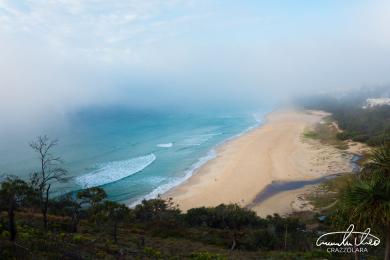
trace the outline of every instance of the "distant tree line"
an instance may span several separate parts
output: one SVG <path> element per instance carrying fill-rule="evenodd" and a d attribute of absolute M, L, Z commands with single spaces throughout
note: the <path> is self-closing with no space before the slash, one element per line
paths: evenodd
<path fill-rule="evenodd" d="M 342 140 L 350 139 L 354 141 L 363 142 L 372 146 L 376 146 L 382 143 L 384 138 L 388 138 L 390 134 L 390 105 L 379 106 L 363 108 L 367 98 L 381 97 L 382 93 L 386 93 L 386 88 L 373 91 L 375 90 L 359 90 L 342 95 L 336 96 L 323 95 L 307 97 L 299 99 L 298 103 L 302 105 L 307 109 L 322 110 L 332 113 L 332 117 L 336 120 L 343 132 L 338 134 L 338 138 Z"/>

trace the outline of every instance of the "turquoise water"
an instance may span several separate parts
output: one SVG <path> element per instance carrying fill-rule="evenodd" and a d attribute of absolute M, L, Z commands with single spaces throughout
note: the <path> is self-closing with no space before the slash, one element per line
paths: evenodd
<path fill-rule="evenodd" d="M 151 111 L 136 110 L 124 108 L 89 108 L 69 114 L 66 118 L 67 123 L 58 130 L 48 130 L 50 136 L 58 138 L 60 142 L 55 152 L 63 158 L 70 177 L 67 183 L 56 185 L 54 189 L 57 194 L 81 189 L 86 187 L 99 186 L 103 187 L 109 195 L 109 199 L 132 204 L 143 198 L 150 198 L 162 193 L 190 177 L 194 170 L 207 161 L 215 156 L 213 149 L 216 145 L 243 132 L 259 123 L 266 110 L 248 111 L 222 111 L 207 112 Z M 7 151 L 7 156 L 0 160 L 0 167 L 26 178 L 37 165 L 36 157 L 30 152 L 12 156 L 13 149 Z"/>

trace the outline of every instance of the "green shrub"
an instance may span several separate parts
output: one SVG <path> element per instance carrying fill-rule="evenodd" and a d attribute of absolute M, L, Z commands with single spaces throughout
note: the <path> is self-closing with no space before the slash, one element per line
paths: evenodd
<path fill-rule="evenodd" d="M 145 200 L 140 204 L 135 207 L 134 212 L 136 219 L 142 222 L 150 221 L 159 222 L 163 221 L 164 222 L 177 222 L 180 214 L 180 210 L 173 204 L 172 199 L 164 200 L 158 197 L 157 199 Z"/>
<path fill-rule="evenodd" d="M 84 241 L 88 241 L 88 239 L 82 235 L 80 234 L 77 234 L 73 235 L 73 241 L 77 243 L 84 242 Z"/>
<path fill-rule="evenodd" d="M 97 251 L 95 256 L 96 256 L 97 259 L 103 259 L 107 258 L 107 254 L 103 251 Z"/>
<path fill-rule="evenodd" d="M 190 225 L 193 226 L 205 225 L 209 227 L 222 229 L 226 228 L 231 229 L 238 229 L 242 227 L 257 226 L 261 224 L 261 219 L 257 216 L 255 212 L 245 208 L 241 208 L 241 207 L 235 204 L 222 204 L 216 207 L 206 208 L 205 207 L 189 209 L 185 217 L 186 222 Z"/>
<path fill-rule="evenodd" d="M 3 238 L 8 239 L 10 236 L 10 232 L 6 230 L 5 230 L 1 232 L 1 238 Z"/>
<path fill-rule="evenodd" d="M 360 142 L 367 142 L 365 141 L 369 140 L 369 136 L 364 134 L 360 134 L 362 135 L 357 135 L 352 138 L 353 141 Z"/>
<path fill-rule="evenodd" d="M 336 137 L 341 140 L 346 140 L 350 138 L 350 134 L 346 132 L 339 132 L 341 133 L 337 133 Z"/>
<path fill-rule="evenodd" d="M 319 138 L 318 133 L 317 133 L 314 131 L 308 131 L 303 133 L 304 137 L 313 139 L 317 139 Z"/>
<path fill-rule="evenodd" d="M 29 232 L 20 232 L 19 231 L 18 236 L 21 240 L 29 240 L 33 238 L 33 234 Z"/>
<path fill-rule="evenodd" d="M 163 259 L 162 254 L 159 250 L 149 247 L 145 247 L 143 251 L 144 254 L 148 257 L 150 257 L 156 259 Z"/>
<path fill-rule="evenodd" d="M 222 260 L 227 259 L 227 258 L 219 254 L 216 254 L 208 252 L 196 252 L 191 254 L 191 259 L 200 260 Z"/>

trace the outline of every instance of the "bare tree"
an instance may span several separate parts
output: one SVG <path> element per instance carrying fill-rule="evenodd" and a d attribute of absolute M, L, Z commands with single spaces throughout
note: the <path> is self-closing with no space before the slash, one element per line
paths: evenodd
<path fill-rule="evenodd" d="M 64 168 L 60 167 L 62 161 L 60 157 L 53 156 L 51 152 L 53 148 L 58 144 L 58 140 L 50 140 L 45 134 L 44 136 L 40 136 L 34 141 L 30 143 L 30 147 L 38 154 L 40 165 L 40 169 L 31 175 L 31 181 L 32 185 L 36 188 L 39 194 L 40 205 L 43 217 L 43 223 L 45 230 L 47 227 L 47 215 L 49 200 L 49 193 L 52 183 L 60 181 L 66 181 L 65 176 L 67 172 Z"/>

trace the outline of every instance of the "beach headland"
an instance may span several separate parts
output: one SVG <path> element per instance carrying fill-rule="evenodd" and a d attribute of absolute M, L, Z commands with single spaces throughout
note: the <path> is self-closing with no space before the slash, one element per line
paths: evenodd
<path fill-rule="evenodd" d="M 297 207 L 294 201 L 299 194 L 297 190 L 287 192 L 268 198 L 257 203 L 256 198 L 267 186 L 276 181 L 288 182 L 310 180 L 333 174 L 352 171 L 351 154 L 342 151 L 332 146 L 322 144 L 317 141 L 304 139 L 304 131 L 313 127 L 320 122 L 329 114 L 321 111 L 301 111 L 293 109 L 275 111 L 268 115 L 263 125 L 251 130 L 239 137 L 229 141 L 216 148 L 217 156 L 198 169 L 187 181 L 167 192 L 163 197 L 172 197 L 174 202 L 178 204 L 179 208 L 185 211 L 191 208 L 206 206 L 216 206 L 222 203 L 234 203 L 253 209 L 261 216 L 274 213 L 285 214 L 295 210 L 293 206 Z"/>

